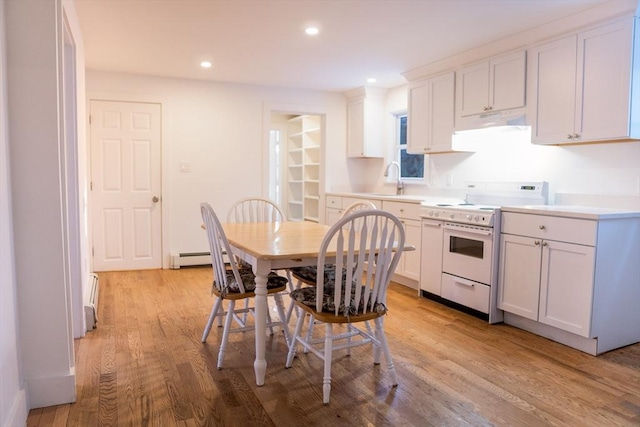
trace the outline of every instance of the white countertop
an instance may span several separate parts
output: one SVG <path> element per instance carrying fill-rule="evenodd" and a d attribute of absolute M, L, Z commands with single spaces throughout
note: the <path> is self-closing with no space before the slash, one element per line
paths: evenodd
<path fill-rule="evenodd" d="M 565 205 L 525 205 L 523 206 L 504 206 L 501 208 L 502 212 L 509 212 L 552 216 L 594 220 L 607 219 L 636 218 L 640 218 L 640 211 L 583 206 Z"/>
<path fill-rule="evenodd" d="M 401 195 L 381 193 L 359 193 L 347 192 L 343 193 L 339 192 L 330 192 L 325 195 L 334 196 L 355 198 L 372 199 L 380 200 L 397 201 L 407 202 L 414 203 L 420 203 L 425 200 L 430 198 L 429 197 L 420 195 Z"/>

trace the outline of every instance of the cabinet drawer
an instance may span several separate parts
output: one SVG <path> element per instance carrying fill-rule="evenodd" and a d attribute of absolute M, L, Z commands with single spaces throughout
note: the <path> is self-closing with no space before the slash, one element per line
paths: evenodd
<path fill-rule="evenodd" d="M 487 314 L 489 313 L 490 291 L 490 286 L 464 279 L 444 273 L 442 275 L 442 292 L 441 296 L 446 299 Z"/>
<path fill-rule="evenodd" d="M 357 202 L 368 201 L 372 202 L 376 207 L 377 209 L 381 209 L 382 203 L 380 200 L 375 199 L 357 198 L 347 197 L 343 197 L 342 200 L 342 206 L 340 206 L 344 209 Z"/>
<path fill-rule="evenodd" d="M 582 219 L 565 218 L 541 215 L 536 215 L 505 212 L 502 215 L 502 233 L 509 234 L 527 236 L 537 238 L 578 244 L 591 246 L 595 246 L 597 233 L 597 221 L 586 220 Z"/>
<path fill-rule="evenodd" d="M 338 209 L 342 207 L 342 197 L 336 196 L 326 196 L 326 207 L 336 208 Z"/>
<path fill-rule="evenodd" d="M 386 200 L 382 202 L 382 209 L 387 211 L 393 214 L 399 218 L 412 219 L 419 220 L 421 216 L 420 215 L 420 209 L 421 205 L 418 203 L 410 203 L 387 201 Z"/>

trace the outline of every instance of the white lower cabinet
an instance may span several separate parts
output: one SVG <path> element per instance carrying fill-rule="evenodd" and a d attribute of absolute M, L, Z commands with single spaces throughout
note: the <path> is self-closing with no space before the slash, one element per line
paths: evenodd
<path fill-rule="evenodd" d="M 640 299 L 640 269 L 637 265 L 640 254 L 640 218 L 590 219 L 519 213 L 503 211 L 500 250 L 500 264 L 498 296 L 498 308 L 505 311 L 505 322 L 531 331 L 592 354 L 597 354 L 625 345 L 640 341 L 640 315 L 637 310 Z"/>
<path fill-rule="evenodd" d="M 444 236 L 443 229 L 443 221 L 435 221 L 423 218 L 421 232 L 421 254 L 422 252 L 420 279 L 420 289 L 435 295 L 441 296 L 442 290 L 442 273 L 443 241 Z"/>
<path fill-rule="evenodd" d="M 501 238 L 502 267 L 500 279 L 503 284 L 500 288 L 498 307 L 503 310 L 586 337 L 590 337 L 591 306 L 595 248 L 590 246 L 586 246 L 548 240 L 503 234 Z"/>
<path fill-rule="evenodd" d="M 417 282 L 420 278 L 420 250 L 421 240 L 420 203 L 399 202 L 382 200 L 382 209 L 392 213 L 398 217 L 404 225 L 405 233 L 405 244 L 414 246 L 415 250 L 404 252 L 396 270 L 396 274 L 407 278 Z"/>

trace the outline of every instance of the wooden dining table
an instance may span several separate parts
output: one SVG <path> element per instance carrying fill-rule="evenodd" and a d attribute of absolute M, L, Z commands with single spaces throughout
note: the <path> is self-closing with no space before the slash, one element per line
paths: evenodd
<path fill-rule="evenodd" d="M 273 270 L 277 270 L 300 266 L 316 265 L 321 243 L 326 233 L 330 229 L 328 225 L 305 221 L 299 222 L 286 221 L 271 223 L 227 223 L 222 225 L 234 255 L 251 264 L 256 277 L 255 302 L 255 340 L 256 354 L 254 365 L 257 386 L 264 385 L 267 364 L 265 358 L 267 311 L 267 291 L 266 287 L 267 275 Z M 327 262 L 333 262 L 330 251 Z"/>

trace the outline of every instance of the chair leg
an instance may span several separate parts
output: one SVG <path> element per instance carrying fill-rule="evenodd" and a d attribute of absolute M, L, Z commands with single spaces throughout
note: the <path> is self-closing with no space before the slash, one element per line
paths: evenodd
<path fill-rule="evenodd" d="M 218 298 L 220 301 L 219 311 L 216 315 L 218 326 L 218 327 L 222 327 L 223 326 L 224 310 L 223 304 L 221 299 L 219 298 Z"/>
<path fill-rule="evenodd" d="M 244 307 L 246 311 L 243 314 L 242 319 L 242 323 L 246 324 L 249 311 L 250 304 L 249 299 L 246 299 L 245 301 L 245 305 Z"/>
<path fill-rule="evenodd" d="M 380 317 L 375 320 L 376 332 L 376 336 L 380 342 L 385 358 L 388 364 L 388 368 L 392 383 L 394 387 L 398 385 L 396 372 L 395 368 L 388 345 L 385 332 L 383 326 L 383 319 L 384 318 Z"/>
<path fill-rule="evenodd" d="M 309 324 L 306 336 L 306 340 L 307 342 L 311 341 L 315 322 L 313 315 L 308 314 L 309 320 Z M 308 349 L 305 347 L 303 351 L 306 355 L 308 353 Z M 301 316 L 306 317 L 307 315 L 301 312 Z"/>
<path fill-rule="evenodd" d="M 295 309 L 297 317 L 301 315 L 300 311 L 296 308 L 293 300 L 292 298 L 287 309 L 286 316 L 286 322 L 289 323 L 293 310 Z M 302 285 L 302 283 L 299 279 L 294 287 L 293 284 L 290 271 L 288 269 L 287 271 L 287 276 L 289 279 L 289 285 L 290 292 L 294 290 L 300 289 Z"/>
<path fill-rule="evenodd" d="M 274 334 L 273 326 L 271 326 L 273 323 L 270 312 L 270 310 L 268 307 L 267 310 L 266 315 L 267 319 L 266 319 L 270 334 L 270 336 L 273 336 Z"/>
<path fill-rule="evenodd" d="M 286 342 L 288 348 L 291 342 L 290 332 L 286 321 L 284 309 L 284 303 L 281 294 L 275 294 L 274 297 L 279 318 L 282 323 L 282 326 Z"/>
<path fill-rule="evenodd" d="M 323 389 L 323 405 L 329 405 L 329 400 L 331 388 L 331 374 L 332 352 L 333 337 L 332 324 L 327 322 L 325 325 L 325 334 L 324 357 L 324 366 Z"/>
<path fill-rule="evenodd" d="M 233 313 L 235 306 L 235 300 L 230 300 L 225 322 L 223 333 L 218 356 L 217 368 L 221 370 L 225 353 L 232 322 L 233 317 Z"/>
<path fill-rule="evenodd" d="M 218 317 L 218 313 L 222 308 L 222 299 L 216 297 L 216 300 L 212 309 L 207 323 L 204 330 L 201 341 L 205 343 L 210 331 L 215 318 Z"/>
<path fill-rule="evenodd" d="M 372 348 L 374 363 L 376 365 L 380 364 L 381 348 L 382 347 L 373 343 Z M 376 332 L 373 331 L 369 321 L 365 321 L 365 325 L 368 333 L 372 335 L 377 337 L 379 341 L 378 333 L 376 328 Z"/>
<path fill-rule="evenodd" d="M 295 357 L 298 339 L 306 316 L 302 315 L 297 318 L 296 326 L 293 335 L 291 338 L 289 346 L 289 350 L 286 361 L 285 366 L 286 368 L 290 368 L 292 366 L 293 358 Z"/>

